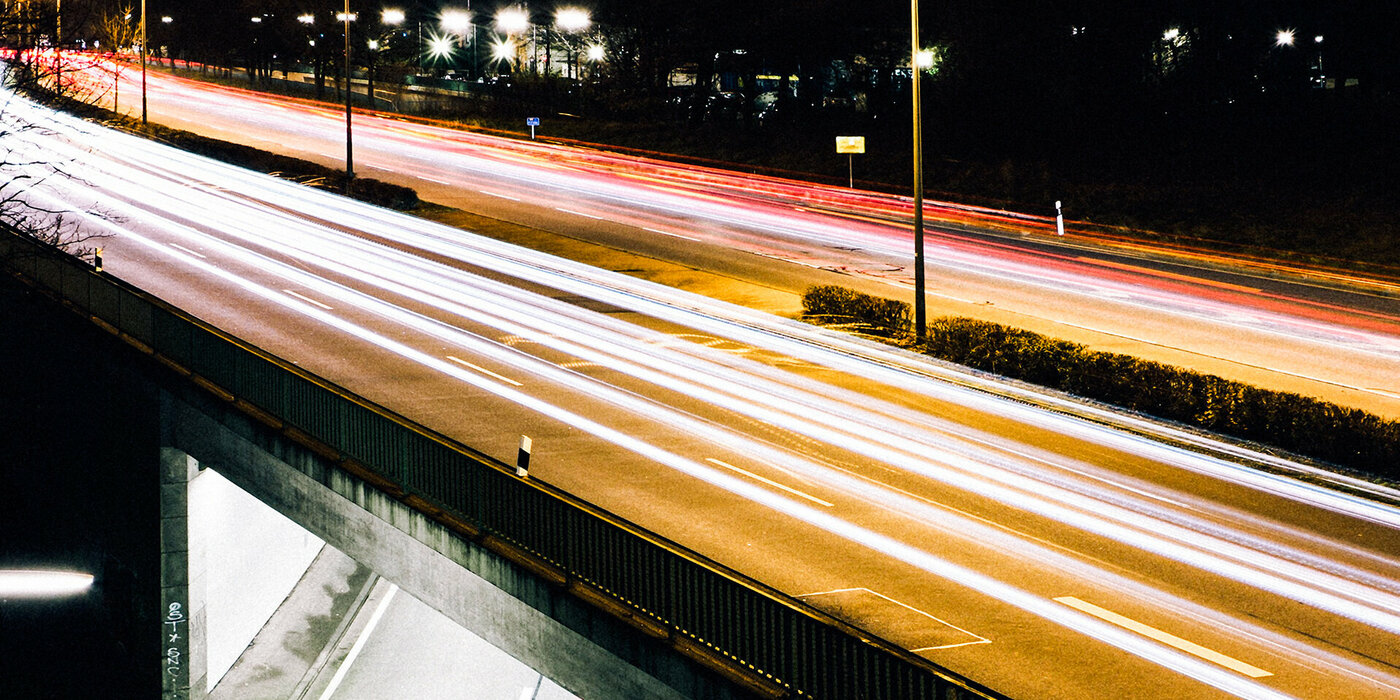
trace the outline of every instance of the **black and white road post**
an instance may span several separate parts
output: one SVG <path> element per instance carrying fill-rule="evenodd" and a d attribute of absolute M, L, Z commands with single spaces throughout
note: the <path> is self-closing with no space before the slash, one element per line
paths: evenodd
<path fill-rule="evenodd" d="M 518 476 L 523 478 L 528 476 L 528 469 L 531 455 L 532 445 L 532 438 L 522 435 L 517 457 L 516 472 Z"/>

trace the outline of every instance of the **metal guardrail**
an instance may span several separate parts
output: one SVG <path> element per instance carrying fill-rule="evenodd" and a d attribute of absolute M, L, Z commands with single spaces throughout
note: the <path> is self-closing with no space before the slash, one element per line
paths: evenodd
<path fill-rule="evenodd" d="M 191 379 L 232 395 L 239 406 L 249 406 L 339 452 L 342 462 L 369 469 L 397 497 L 441 508 L 451 522 L 465 523 L 479 541 L 493 540 L 509 553 L 526 554 L 526 565 L 589 602 L 666 641 L 675 649 L 767 695 L 882 700 L 987 698 L 1000 700 L 1005 697 L 890 643 L 884 642 L 804 603 L 548 485 L 515 476 L 513 467 L 488 457 L 209 326 L 174 307 L 68 256 L 6 232 L 0 232 L 0 259 L 30 283 L 54 293 L 69 304 L 165 361 L 191 373 Z"/>

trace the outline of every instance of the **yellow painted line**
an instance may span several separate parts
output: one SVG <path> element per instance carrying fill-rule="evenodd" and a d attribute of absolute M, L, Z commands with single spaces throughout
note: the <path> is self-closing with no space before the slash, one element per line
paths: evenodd
<path fill-rule="evenodd" d="M 827 507 L 832 507 L 834 504 L 779 483 L 725 462 L 714 458 L 707 458 L 707 461 L 717 465 L 731 470 L 753 479 Z"/>
<path fill-rule="evenodd" d="M 331 310 L 332 307 L 321 302 L 296 292 L 291 290 L 282 290 L 287 294 L 298 298 L 309 303 L 313 304 L 326 310 Z"/>
<path fill-rule="evenodd" d="M 447 359 L 460 364 L 476 371 L 490 376 L 518 387 L 523 385 L 519 382 L 491 371 L 472 363 L 457 357 L 448 355 Z"/>
<path fill-rule="evenodd" d="M 1253 678 L 1267 677 L 1273 674 L 1218 652 L 1149 626 L 1074 597 L 1056 597 L 1056 601 L 1116 625 L 1166 644 L 1185 652 Z"/>

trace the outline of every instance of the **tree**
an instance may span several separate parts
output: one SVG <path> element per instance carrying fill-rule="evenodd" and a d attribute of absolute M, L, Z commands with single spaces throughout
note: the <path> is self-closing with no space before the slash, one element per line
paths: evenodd
<path fill-rule="evenodd" d="M 5 59 L 0 64 L 0 226 L 50 245 L 81 258 L 90 259 L 96 251 L 93 243 L 105 235 L 87 228 L 69 216 L 72 212 L 68 207 L 42 195 L 41 190 L 48 180 L 74 177 L 65 164 L 36 145 L 36 138 L 47 135 L 48 127 L 29 116 L 36 109 L 47 109 L 27 100 L 26 94 L 48 99 L 64 99 L 73 84 L 61 79 L 65 72 L 85 70 L 86 66 L 64 65 L 49 45 L 48 30 L 55 26 L 53 16 L 31 3 L 13 3 L 0 10 L 0 35 L 8 45 Z"/>

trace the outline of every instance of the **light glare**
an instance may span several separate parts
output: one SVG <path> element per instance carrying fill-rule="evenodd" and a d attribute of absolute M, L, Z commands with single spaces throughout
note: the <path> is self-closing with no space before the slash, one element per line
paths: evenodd
<path fill-rule="evenodd" d="M 94 579 L 92 574 L 76 572 L 21 570 L 0 570 L 0 598 L 26 597 L 24 598 L 66 596 L 81 593 L 90 588 Z"/>
<path fill-rule="evenodd" d="M 492 57 L 498 61 L 512 62 L 515 51 L 515 47 L 514 43 L 508 40 L 498 40 L 492 44 Z"/>
<path fill-rule="evenodd" d="M 523 32 L 529 28 L 530 22 L 528 12 L 518 7 L 500 9 L 495 16 L 495 25 L 498 30 L 507 34 L 514 34 Z"/>
<path fill-rule="evenodd" d="M 1279 30 L 1276 35 L 1276 46 L 1281 47 L 1294 45 L 1295 37 L 1295 32 L 1291 29 L 1286 29 L 1284 30 Z"/>
<path fill-rule="evenodd" d="M 396 9 L 384 9 L 381 13 L 381 23 L 388 25 L 398 25 L 403 23 L 406 18 L 405 14 L 402 10 Z"/>
<path fill-rule="evenodd" d="M 591 17 L 587 10 L 576 7 L 564 7 L 555 12 L 555 24 L 561 31 L 570 32 L 577 32 L 585 30 L 591 25 Z"/>
<path fill-rule="evenodd" d="M 471 30 L 473 17 L 470 12 L 459 9 L 444 9 L 439 16 L 439 25 L 442 30 L 452 34 L 463 35 Z"/>

